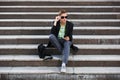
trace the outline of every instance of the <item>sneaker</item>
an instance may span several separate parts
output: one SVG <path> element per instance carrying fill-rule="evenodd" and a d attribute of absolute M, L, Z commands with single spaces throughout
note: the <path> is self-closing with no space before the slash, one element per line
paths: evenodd
<path fill-rule="evenodd" d="M 66 73 L 66 65 L 64 64 L 62 64 L 61 69 L 61 73 Z"/>

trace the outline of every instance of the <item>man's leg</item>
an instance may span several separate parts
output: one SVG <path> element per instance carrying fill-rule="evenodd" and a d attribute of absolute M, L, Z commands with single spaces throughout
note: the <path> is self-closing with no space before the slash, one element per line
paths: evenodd
<path fill-rule="evenodd" d="M 50 41 L 54 46 L 55 47 L 61 52 L 62 52 L 62 47 L 60 43 L 54 34 L 50 34 L 50 38 L 49 36 Z"/>
<path fill-rule="evenodd" d="M 63 55 L 62 64 L 61 68 L 61 72 L 64 72 L 65 74 L 66 70 L 66 64 L 68 63 L 68 59 L 70 52 L 70 47 L 72 43 L 73 42 L 67 41 L 65 41 L 64 44 L 64 48 L 62 53 Z"/>
<path fill-rule="evenodd" d="M 67 41 L 65 41 L 64 44 L 64 48 L 62 54 L 63 54 L 63 58 L 62 62 L 66 64 L 67 64 L 70 52 L 70 47 L 72 43 L 73 42 Z"/>

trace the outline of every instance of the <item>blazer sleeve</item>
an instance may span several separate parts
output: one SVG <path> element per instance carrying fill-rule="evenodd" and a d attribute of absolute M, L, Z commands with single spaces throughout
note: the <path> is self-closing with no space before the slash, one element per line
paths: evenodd
<path fill-rule="evenodd" d="M 56 28 L 57 24 L 56 26 L 53 25 L 51 29 L 51 32 L 50 33 L 55 35 L 56 33 Z M 54 23 L 54 22 L 53 21 L 53 23 Z"/>
<path fill-rule="evenodd" d="M 73 32 L 73 28 L 74 24 L 72 22 L 71 24 L 69 36 L 70 36 L 70 41 L 72 41 L 73 37 L 72 38 Z"/>
<path fill-rule="evenodd" d="M 73 29 L 73 25 L 74 27 L 73 23 L 69 22 L 68 22 L 67 26 L 66 30 L 67 28 L 65 36 L 69 36 L 70 40 L 71 41 L 72 41 Z"/>

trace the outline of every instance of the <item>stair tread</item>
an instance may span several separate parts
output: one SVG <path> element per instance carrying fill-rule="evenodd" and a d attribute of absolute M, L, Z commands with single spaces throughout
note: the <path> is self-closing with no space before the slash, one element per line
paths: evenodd
<path fill-rule="evenodd" d="M 60 73 L 60 67 L 52 67 L 45 66 L 41 67 L 0 67 L 0 73 L 3 74 L 13 73 L 18 74 L 24 73 L 24 74 L 39 73 Z M 120 74 L 120 67 L 67 67 L 67 73 L 74 73 L 78 74 L 82 73 L 91 74 Z"/>
<path fill-rule="evenodd" d="M 75 25 L 74 30 L 120 30 L 120 27 L 111 27 L 113 26 L 109 27 L 105 26 L 101 26 L 97 27 L 99 26 L 93 26 L 95 27 L 90 26 L 86 27 L 88 26 L 84 27 L 83 26 L 77 27 Z M 18 27 L 20 26 L 16 27 L 2 27 L 1 25 L 0 30 L 50 30 L 52 28 L 50 27 L 44 27 L 40 26 L 42 27 L 36 27 L 38 26 L 34 27 L 35 26 L 31 27 Z"/>
<path fill-rule="evenodd" d="M 120 6 L 0 6 L 0 8 L 120 8 Z"/>
<path fill-rule="evenodd" d="M 49 35 L 0 35 L 0 39 L 48 39 L 49 37 Z M 73 38 L 76 39 L 120 39 L 120 35 L 73 35 Z"/>
<path fill-rule="evenodd" d="M 109 2 L 113 1 L 111 2 L 119 2 L 119 0 L 34 0 L 34 1 L 34 2 L 38 1 L 42 1 L 40 2 L 45 1 L 49 2 L 48 1 L 50 2 L 55 2 L 53 1 L 58 2 L 90 2 L 88 1 L 93 2 L 105 2 L 105 1 Z M 19 2 L 24 1 L 28 2 L 26 1 L 33 1 L 33 0 L 17 0 L 18 1 L 14 0 L 1 0 L 1 2 L 10 2 L 14 1 Z"/>
<path fill-rule="evenodd" d="M 42 22 L 51 22 L 55 20 L 53 19 L 0 19 L 0 22 L 39 22 L 37 21 Z M 78 22 L 120 22 L 120 19 L 69 19 L 69 21 Z"/>
<path fill-rule="evenodd" d="M 120 55 L 70 55 L 69 57 L 69 61 L 120 61 Z M 12 60 L 17 61 L 43 61 L 43 59 L 40 59 L 38 55 L 0 55 L 0 61 L 14 61 Z M 63 56 L 59 55 L 52 55 L 53 57 L 52 61 L 53 60 L 61 60 L 61 57 Z"/>
<path fill-rule="evenodd" d="M 120 45 L 118 44 L 93 44 L 95 45 L 91 44 L 76 44 L 76 46 L 80 49 L 120 49 Z M 4 45 L 0 45 L 0 49 L 37 49 L 38 45 L 39 44 L 8 44 Z"/>
<path fill-rule="evenodd" d="M 0 12 L 0 15 L 33 15 L 31 14 L 38 15 L 55 15 L 59 13 L 55 12 Z M 69 15 L 115 15 L 120 14 L 120 12 L 68 12 Z"/>

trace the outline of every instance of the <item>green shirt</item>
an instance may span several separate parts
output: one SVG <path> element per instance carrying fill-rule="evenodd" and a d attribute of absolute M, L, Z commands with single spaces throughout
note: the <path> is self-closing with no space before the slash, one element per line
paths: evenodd
<path fill-rule="evenodd" d="M 65 32 L 65 26 L 61 26 L 59 31 L 58 38 L 64 38 Z"/>

